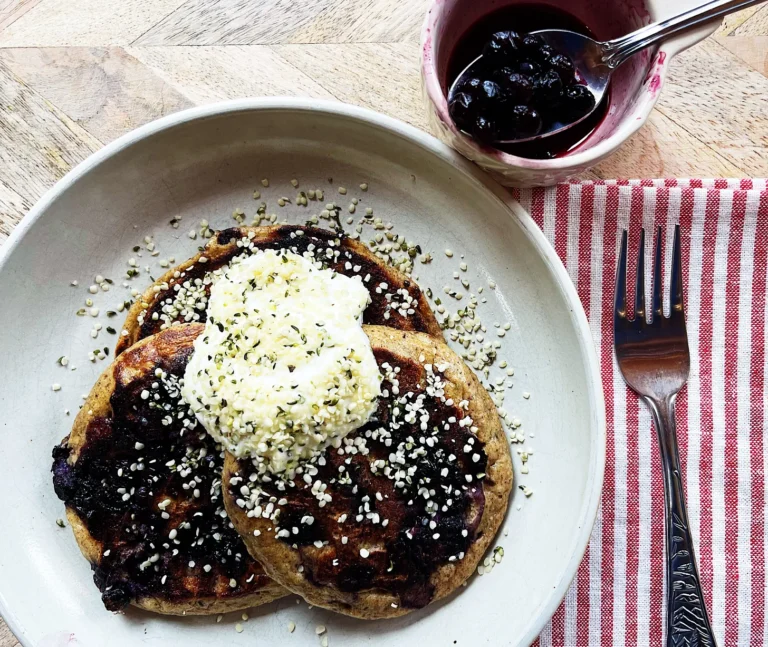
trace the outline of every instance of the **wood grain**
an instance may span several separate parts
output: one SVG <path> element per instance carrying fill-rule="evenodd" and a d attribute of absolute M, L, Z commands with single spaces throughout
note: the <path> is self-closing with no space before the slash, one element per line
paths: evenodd
<path fill-rule="evenodd" d="M 10 229 L 46 190 L 77 163 L 102 146 L 100 141 L 83 129 L 51 103 L 34 92 L 0 60 L 0 183 L 6 188 L 0 194 L 3 209 L 0 226 L 5 233 L 9 233 Z"/>
<path fill-rule="evenodd" d="M 139 46 L 196 45 L 244 45 L 290 43 L 398 42 L 415 36 L 414 26 L 421 24 L 427 0 L 411 0 L 396 2 L 389 0 L 266 0 L 255 3 L 244 0 L 189 0 L 132 44 Z"/>
<path fill-rule="evenodd" d="M 1 617 L 0 619 L 0 646 L 5 647 L 20 647 L 20 645 L 8 628 L 3 622 Z"/>
<path fill-rule="evenodd" d="M 118 47 L 102 48 L 42 48 L 0 49 L 0 61 L 51 101 L 82 127 L 105 143 L 147 122 L 165 115 L 194 105 L 192 101 L 183 96 L 153 71 Z"/>
<path fill-rule="evenodd" d="M 766 157 L 765 150 L 768 145 L 768 112 L 765 99 L 768 94 L 768 78 L 743 64 L 741 60 L 723 47 L 716 40 L 710 39 L 679 55 L 674 61 L 658 104 L 657 109 L 689 134 L 717 151 L 749 176 L 760 176 L 766 173 Z"/>
<path fill-rule="evenodd" d="M 179 6 L 185 0 L 42 0 L 0 32 L 0 47 L 104 46 L 125 45 L 136 39 Z"/>
<path fill-rule="evenodd" d="M 289 41 L 294 32 L 312 21 L 316 15 L 326 9 L 329 0 L 308 0 L 300 6 L 293 0 L 264 0 L 254 3 L 243 0 L 190 0 L 133 43 L 137 46 L 236 45 L 272 44 Z"/>
<path fill-rule="evenodd" d="M 334 95 L 312 78 L 289 63 L 268 46 L 203 47 L 128 47 L 128 52 L 149 67 L 191 101 L 200 104 L 239 97 L 280 95 L 285 96 L 310 96 L 316 98 L 334 99 Z"/>
<path fill-rule="evenodd" d="M 632 169 L 632 177 L 645 178 L 678 177 L 737 177 L 741 175 L 739 167 L 711 147 L 703 145 L 701 141 L 680 128 L 669 118 L 659 111 L 655 111 L 641 130 L 612 156 L 595 167 L 593 171 L 602 179 L 611 179 L 619 177 L 627 177 L 627 169 Z"/>
<path fill-rule="evenodd" d="M 731 35 L 735 30 L 763 8 L 762 5 L 757 5 L 724 17 L 721 25 L 713 36 L 717 37 L 725 35 Z"/>
<path fill-rule="evenodd" d="M 290 45 L 276 46 L 275 50 L 295 67 L 311 77 L 318 80 L 339 100 L 365 106 L 396 117 L 421 128 L 427 129 L 425 111 L 422 102 L 418 72 L 419 66 L 419 47 L 417 43 L 380 44 L 375 43 L 362 43 L 351 45 Z"/>
<path fill-rule="evenodd" d="M 7 26 L 13 23 L 36 5 L 41 0 L 0 0 L 0 31 Z"/>
<path fill-rule="evenodd" d="M 768 35 L 768 5 L 763 5 L 751 16 L 729 34 L 736 37 L 743 36 L 749 36 Z"/>
<path fill-rule="evenodd" d="M 736 38 L 718 38 L 717 42 L 727 49 L 733 54 L 737 56 L 753 69 L 764 76 L 768 76 L 768 35 L 763 35 L 759 36 L 751 36 Z"/>
<path fill-rule="evenodd" d="M 340 100 L 373 108 L 422 128 L 426 127 L 419 83 L 418 40 L 426 0 L 0 0 L 0 244 L 45 190 L 78 162 L 108 141 L 141 124 L 187 106 L 243 96 L 291 95 Z M 727 17 L 713 38 L 675 58 L 658 106 L 643 129 L 616 154 L 585 174 L 583 178 L 768 176 L 768 109 L 768 5 L 762 4 Z M 18 643 L 0 619 L 0 647 L 18 647 Z"/>
<path fill-rule="evenodd" d="M 428 4 L 428 0 L 412 0 L 399 6 L 393 13 L 391 0 L 347 0 L 343 2 L 331 3 L 308 24 L 295 31 L 288 42 L 299 44 L 330 43 L 396 43 L 404 41 L 417 42 L 422 20 Z"/>
<path fill-rule="evenodd" d="M 0 245 L 6 240 L 15 226 L 21 220 L 23 216 L 31 207 L 31 203 L 23 198 L 10 187 L 2 180 L 0 180 L 0 214 L 3 214 L 0 218 Z M 0 646 L 4 647 L 1 641 Z"/>

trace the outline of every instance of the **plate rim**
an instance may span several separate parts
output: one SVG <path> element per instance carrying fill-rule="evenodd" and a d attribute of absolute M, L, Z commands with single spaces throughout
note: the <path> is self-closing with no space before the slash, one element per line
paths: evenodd
<path fill-rule="evenodd" d="M 30 228 L 56 199 L 91 170 L 127 148 L 160 132 L 194 121 L 236 112 L 282 110 L 320 113 L 352 120 L 387 131 L 418 146 L 427 153 L 436 156 L 466 176 L 482 189 L 489 193 L 517 219 L 524 232 L 553 272 L 553 276 L 570 309 L 571 317 L 589 378 L 587 387 L 593 436 L 586 487 L 588 493 L 583 502 L 579 517 L 578 532 L 572 546 L 570 558 L 557 584 L 548 595 L 535 620 L 530 623 L 522 638 L 522 644 L 529 644 L 537 638 L 562 601 L 577 572 L 589 542 L 601 500 L 604 477 L 607 439 L 605 405 L 599 362 L 586 315 L 575 287 L 558 255 L 529 213 L 500 185 L 476 166 L 430 134 L 402 121 L 367 108 L 335 101 L 295 97 L 267 97 L 234 99 L 186 109 L 147 123 L 123 135 L 92 154 L 73 168 L 47 190 L 16 226 L 0 249 L 0 273 Z M 0 614 L 23 647 L 34 647 L 6 600 L 0 586 Z"/>

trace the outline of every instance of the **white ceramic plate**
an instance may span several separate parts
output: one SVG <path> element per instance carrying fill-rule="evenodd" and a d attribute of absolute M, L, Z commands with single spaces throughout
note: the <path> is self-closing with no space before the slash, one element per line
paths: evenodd
<path fill-rule="evenodd" d="M 597 361 L 583 310 L 566 272 L 534 222 L 482 173 L 432 137 L 396 121 L 362 109 L 319 101 L 277 99 L 236 101 L 182 112 L 149 124 L 114 142 L 73 170 L 39 202 L 0 251 L 0 355 L 3 369 L 0 384 L 0 611 L 24 646 L 122 647 L 140 644 L 190 647 L 265 644 L 317 645 L 316 624 L 327 625 L 331 645 L 523 645 L 532 641 L 560 602 L 583 554 L 597 510 L 604 469 L 604 408 Z M 51 449 L 68 431 L 79 403 L 107 362 L 88 362 L 87 351 L 114 344 L 115 338 L 103 330 L 96 341 L 88 335 L 96 319 L 75 316 L 96 273 L 116 280 L 113 289 L 93 297 L 102 312 L 98 320 L 119 329 L 123 317 L 108 319 L 102 315 L 127 295 L 121 284 L 133 246 L 153 234 L 161 256 L 138 258 L 140 267 L 149 262 L 157 277 L 158 260 L 172 255 L 182 261 L 200 245 L 186 234 L 205 217 L 215 227 L 232 226 L 231 211 L 241 205 L 249 215 L 255 212 L 254 187 L 260 189 L 273 206 L 279 196 L 296 196 L 289 179 L 298 177 L 303 188 L 324 187 L 327 199 L 346 205 L 355 194 L 400 232 L 434 253 L 434 263 L 417 266 L 421 284 L 440 292 L 465 255 L 472 289 L 485 285 L 480 312 L 491 340 L 497 339 L 492 322 L 511 322 L 500 353 L 515 368 L 514 384 L 505 407 L 520 418 L 534 452 L 525 476 L 513 447 L 517 478 L 510 510 L 496 543 L 505 549 L 504 562 L 445 601 L 397 620 L 370 622 L 354 620 L 287 599 L 254 611 L 240 635 L 234 629 L 239 613 L 217 625 L 214 618 L 165 618 L 134 610 L 118 616 L 105 611 L 69 528 L 59 529 L 54 520 L 64 516 L 50 479 Z M 273 207 L 295 222 L 315 210 Z M 78 369 L 72 372 L 55 364 L 65 354 Z M 183 217 L 179 230 L 168 225 L 173 216 Z M 529 499 L 517 488 L 526 484 L 535 492 Z M 347 197 L 335 192 L 340 185 L 350 188 Z M 260 187 L 262 177 L 270 178 L 270 189 Z M 370 183 L 367 194 L 358 189 L 360 182 Z M 296 623 L 295 634 L 287 634 L 288 622 Z"/>

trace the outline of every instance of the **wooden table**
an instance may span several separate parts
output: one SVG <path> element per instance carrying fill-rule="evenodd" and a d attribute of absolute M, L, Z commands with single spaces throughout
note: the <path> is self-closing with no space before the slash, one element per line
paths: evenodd
<path fill-rule="evenodd" d="M 425 128 L 418 74 L 420 28 L 426 0 L 303 0 L 299 2 L 231 0 L 0 0 L 0 243 L 41 194 L 73 166 L 111 140 L 148 121 L 194 105 L 243 96 L 295 95 L 334 99 L 372 108 Z M 766 177 L 768 173 L 768 4 L 730 16 L 713 37 L 675 59 L 661 98 L 646 127 L 611 159 L 598 166 L 586 177 Z M 0 647 L 19 645 L 0 619 Z"/>

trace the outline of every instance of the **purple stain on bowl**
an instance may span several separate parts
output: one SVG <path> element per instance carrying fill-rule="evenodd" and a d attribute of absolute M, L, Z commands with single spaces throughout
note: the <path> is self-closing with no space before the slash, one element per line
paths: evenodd
<path fill-rule="evenodd" d="M 655 96 L 660 92 L 663 81 L 662 74 L 666 58 L 666 53 L 661 50 L 658 54 L 653 67 L 646 78 L 646 85 L 649 92 Z"/>

